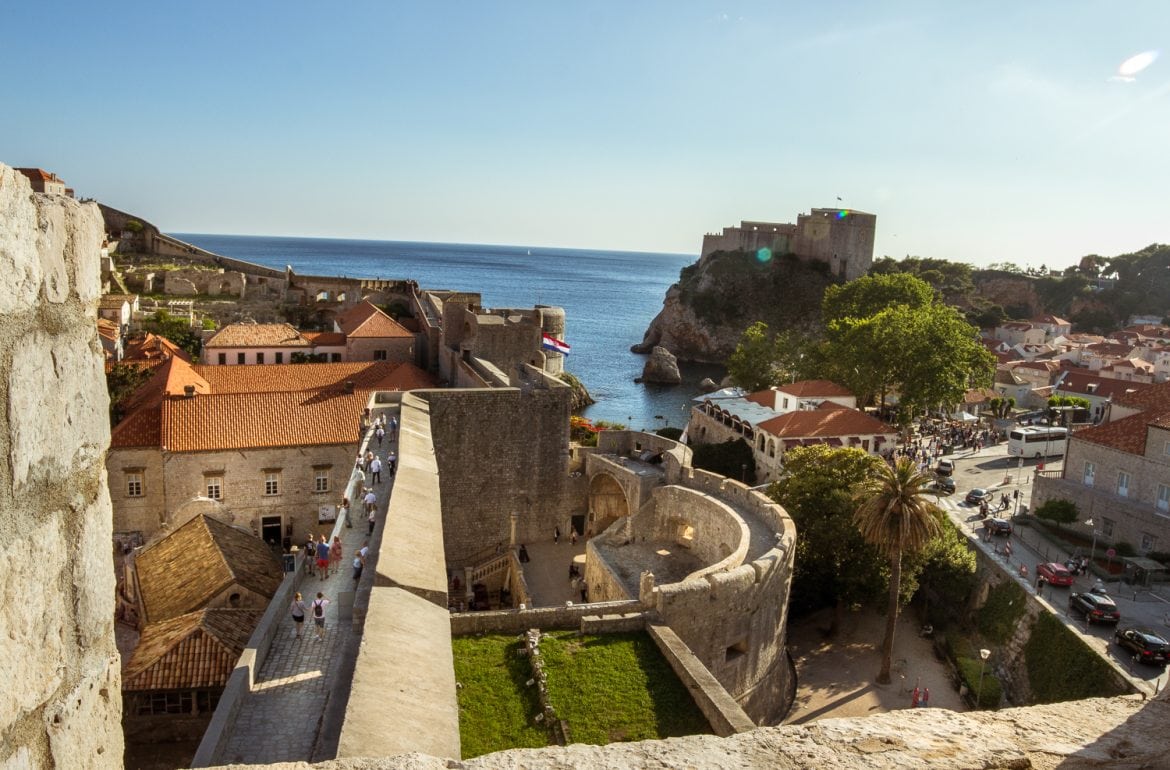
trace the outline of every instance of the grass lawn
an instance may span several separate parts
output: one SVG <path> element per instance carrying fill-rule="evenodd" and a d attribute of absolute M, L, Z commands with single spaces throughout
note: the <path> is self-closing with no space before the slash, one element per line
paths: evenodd
<path fill-rule="evenodd" d="M 575 743 L 600 744 L 621 741 L 634 741 L 711 732 L 708 723 L 651 638 L 645 632 L 582 637 L 566 631 L 552 633 L 544 637 L 540 646 L 549 672 L 548 683 L 552 703 L 561 719 L 568 721 L 571 741 Z"/>
<path fill-rule="evenodd" d="M 526 687 L 525 683 L 531 676 L 528 659 L 516 653 L 523 646 L 518 636 L 466 636 L 452 639 L 456 679 L 462 686 L 458 693 L 461 744 L 463 759 L 510 748 L 548 746 L 547 730 L 532 723 L 532 717 L 539 712 L 535 687 Z"/>
<path fill-rule="evenodd" d="M 540 646 L 546 667 L 551 700 L 560 718 L 568 722 L 571 742 L 594 744 L 652 739 L 712 732 L 711 728 L 648 634 L 630 633 L 582 637 L 569 630 L 545 635 Z M 532 676 L 528 659 L 516 653 L 522 646 L 519 636 L 471 636 L 453 638 L 456 677 L 462 686 L 458 694 L 463 759 L 510 748 L 548 746 L 548 731 L 532 722 L 539 709 L 535 688 L 524 684 Z"/>

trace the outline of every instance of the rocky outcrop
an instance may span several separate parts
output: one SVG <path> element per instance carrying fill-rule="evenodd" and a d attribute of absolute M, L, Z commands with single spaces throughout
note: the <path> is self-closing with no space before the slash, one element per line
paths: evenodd
<path fill-rule="evenodd" d="M 651 357 L 646 361 L 640 381 L 650 383 L 668 384 L 673 385 L 681 383 L 681 376 L 676 357 L 663 346 L 655 346 L 652 351 Z"/>
<path fill-rule="evenodd" d="M 64 196 L 35 194 L 24 176 L 0 164 L 0 329 L 0 379 L 4 393 L 0 425 L 0 539 L 7 551 L 0 604 L 0 651 L 6 685 L 0 688 L 0 767 L 121 767 L 123 751 L 121 727 L 120 665 L 113 632 L 115 586 L 112 559 L 112 515 L 103 462 L 109 441 L 108 404 L 96 325 L 96 306 L 100 293 L 100 251 L 104 227 L 97 207 Z"/>
<path fill-rule="evenodd" d="M 417 753 L 386 758 L 333 760 L 317 764 L 287 763 L 268 765 L 274 770 L 314 767 L 323 770 L 502 770 L 521 767 L 531 770 L 600 770 L 604 768 L 702 768 L 711 770 L 837 768 L 868 770 L 908 770 L 921 768 L 1025 770 L 1084 770 L 1090 768 L 1125 770 L 1166 767 L 1164 727 L 1170 715 L 1170 704 L 1163 700 L 1144 702 L 1135 696 L 991 711 L 959 713 L 937 708 L 903 710 L 864 718 L 824 720 L 810 724 L 763 728 L 725 738 L 694 736 L 657 741 L 510 750 L 461 761 L 435 758 Z"/>
<path fill-rule="evenodd" d="M 1005 310 L 1010 318 L 1032 318 L 1045 313 L 1043 302 L 1035 289 L 1035 279 L 1028 276 L 1016 275 L 999 271 L 976 271 L 973 275 L 977 296 L 987 301 L 998 305 Z"/>

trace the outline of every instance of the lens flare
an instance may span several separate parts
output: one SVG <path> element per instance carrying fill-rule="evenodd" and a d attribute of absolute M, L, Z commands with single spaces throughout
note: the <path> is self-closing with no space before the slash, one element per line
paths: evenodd
<path fill-rule="evenodd" d="M 1151 50 L 1137 54 L 1123 61 L 1119 67 L 1117 74 L 1123 78 L 1132 78 L 1147 68 L 1158 58 L 1159 52 L 1155 50 Z"/>
<path fill-rule="evenodd" d="M 772 250 L 766 247 L 761 247 L 757 252 L 756 257 L 759 262 L 766 263 L 772 259 Z"/>
<path fill-rule="evenodd" d="M 836 215 L 838 219 L 845 219 L 848 215 L 848 210 L 843 209 L 838 211 Z"/>

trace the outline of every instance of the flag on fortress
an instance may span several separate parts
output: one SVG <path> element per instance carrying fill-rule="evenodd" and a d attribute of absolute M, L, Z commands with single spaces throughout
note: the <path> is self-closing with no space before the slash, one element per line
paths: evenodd
<path fill-rule="evenodd" d="M 542 333 L 542 348 L 566 355 L 570 354 L 570 345 L 546 333 Z"/>

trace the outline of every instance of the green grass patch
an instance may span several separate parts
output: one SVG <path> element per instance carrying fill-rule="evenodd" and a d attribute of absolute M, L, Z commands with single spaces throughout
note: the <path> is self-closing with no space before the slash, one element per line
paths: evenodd
<path fill-rule="evenodd" d="M 653 739 L 711 732 L 708 723 L 651 638 L 642 632 L 597 636 L 578 636 L 572 632 L 555 632 L 544 637 L 541 648 L 549 672 L 548 683 L 551 701 L 560 718 L 568 722 L 572 742 L 592 744 Z"/>
<path fill-rule="evenodd" d="M 1105 661 L 1057 618 L 1048 613 L 1040 613 L 1024 651 L 1030 686 L 1036 703 L 1048 703 L 1116 695 L 1126 691 L 1119 685 L 1113 671 Z"/>
<path fill-rule="evenodd" d="M 457 637 L 452 640 L 456 679 L 462 686 L 458 692 L 460 731 L 463 759 L 505 749 L 527 747 L 536 748 L 548 746 L 548 734 L 545 728 L 533 722 L 533 718 L 539 711 L 535 688 L 524 685 L 531 676 L 528 659 L 518 654 L 523 645 L 518 636 Z"/>

